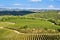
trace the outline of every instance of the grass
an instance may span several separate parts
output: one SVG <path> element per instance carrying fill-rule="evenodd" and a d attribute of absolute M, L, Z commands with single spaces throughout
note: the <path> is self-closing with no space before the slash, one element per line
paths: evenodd
<path fill-rule="evenodd" d="M 0 40 L 6 40 L 10 38 L 15 37 L 17 35 L 14 31 L 10 31 L 9 29 L 0 28 Z"/>
<path fill-rule="evenodd" d="M 5 15 L 5 16 L 0 16 L 0 40 L 25 40 L 25 39 L 28 40 L 28 39 L 34 40 L 34 38 L 37 39 L 41 38 L 41 40 L 44 40 L 45 37 L 45 40 L 55 40 L 57 38 L 59 40 L 60 34 L 59 33 L 60 33 L 60 17 L 59 17 L 60 15 L 57 12 L 54 12 L 54 11 L 48 11 L 48 12 L 32 13 L 32 14 L 23 15 L 23 16 L 13 16 L 13 15 Z M 22 33 L 22 34 L 19 34 L 13 31 L 16 31 Z M 57 35 L 55 35 L 55 32 Z M 37 34 L 39 34 L 37 35 Z M 50 34 L 52 34 L 50 35 Z M 28 34 L 29 34 L 29 35 Z M 40 35 L 39 35 L 40 34 Z M 54 35 L 53 35 L 54 34 Z M 55 36 L 54 35 L 55 35 Z M 54 38 L 53 38 L 54 37 Z M 32 39 L 31 38 L 32 38 Z M 42 39 L 43 38 L 43 39 Z M 47 38 L 47 39 L 46 39 Z"/>
<path fill-rule="evenodd" d="M 27 17 L 13 16 L 4 16 L 6 17 L 2 17 L 0 24 L 0 27 L 11 28 L 9 29 L 18 30 L 20 33 L 21 30 L 19 29 L 22 29 L 29 28 L 33 30 L 35 28 L 36 29 L 40 28 L 38 29 L 42 29 L 46 30 L 51 29 L 55 30 L 60 29 L 60 26 L 56 25 L 55 24 L 43 19 L 37 18 L 32 18 L 30 17 L 31 18 Z"/>

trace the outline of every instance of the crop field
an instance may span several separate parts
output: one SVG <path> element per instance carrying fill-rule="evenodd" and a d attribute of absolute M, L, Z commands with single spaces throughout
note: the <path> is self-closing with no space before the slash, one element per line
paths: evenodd
<path fill-rule="evenodd" d="M 42 12 L 27 14 L 22 16 L 20 15 L 4 15 L 0 16 L 0 40 L 60 40 L 60 15 L 58 10 L 58 12 L 56 11 L 48 11 L 46 12 Z"/>

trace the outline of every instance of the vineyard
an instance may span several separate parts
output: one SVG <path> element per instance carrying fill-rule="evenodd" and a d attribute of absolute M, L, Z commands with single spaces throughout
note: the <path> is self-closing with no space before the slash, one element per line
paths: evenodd
<path fill-rule="evenodd" d="M 45 12 L 31 13 L 24 15 L 1 15 L 0 18 L 0 40 L 60 40 L 60 13 L 59 15 L 60 12 L 58 11 L 47 11 Z"/>

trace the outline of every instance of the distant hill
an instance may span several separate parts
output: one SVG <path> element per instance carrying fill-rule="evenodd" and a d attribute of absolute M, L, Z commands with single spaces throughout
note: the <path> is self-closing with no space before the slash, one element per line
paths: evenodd
<path fill-rule="evenodd" d="M 12 9 L 0 8 L 0 15 L 24 15 L 34 13 L 42 13 L 40 12 L 48 13 L 48 12 L 49 11 L 52 11 L 57 12 L 55 11 L 59 12 L 60 10 L 54 10 L 42 9 Z M 52 12 L 50 12 L 49 13 L 50 13 Z"/>
<path fill-rule="evenodd" d="M 33 13 L 35 12 L 29 11 L 0 11 L 0 15 L 25 15 L 28 14 Z"/>

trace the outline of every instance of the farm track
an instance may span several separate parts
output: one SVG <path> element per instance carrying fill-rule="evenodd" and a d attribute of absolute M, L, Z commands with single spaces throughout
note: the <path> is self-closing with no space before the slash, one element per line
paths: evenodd
<path fill-rule="evenodd" d="M 60 33 L 48 33 L 36 34 L 33 33 L 33 34 L 21 33 L 18 31 L 6 28 L 2 27 L 0 27 L 2 29 L 6 29 L 14 32 L 18 34 L 30 35 L 60 35 Z"/>
<path fill-rule="evenodd" d="M 22 33 L 21 33 L 15 30 L 8 29 L 9 28 L 0 27 L 2 29 L 7 29 L 16 33 L 19 34 L 24 34 Z"/>

